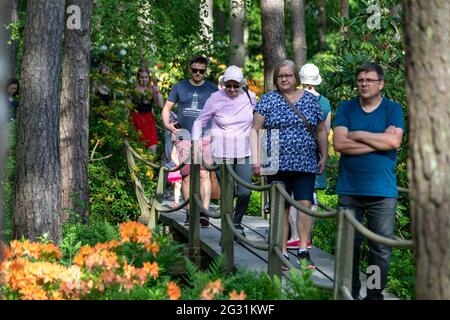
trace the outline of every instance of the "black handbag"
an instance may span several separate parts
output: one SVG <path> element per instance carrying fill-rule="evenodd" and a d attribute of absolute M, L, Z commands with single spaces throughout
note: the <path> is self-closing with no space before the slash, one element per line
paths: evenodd
<path fill-rule="evenodd" d="M 285 95 L 280 92 L 280 93 L 286 102 L 289 106 L 300 118 L 304 123 L 308 130 L 311 135 L 312 136 L 316 146 L 315 151 L 317 162 L 321 159 L 320 151 L 319 150 L 319 146 L 316 134 L 312 126 L 307 120 L 303 113 L 295 107 L 295 105 L 289 101 Z"/>

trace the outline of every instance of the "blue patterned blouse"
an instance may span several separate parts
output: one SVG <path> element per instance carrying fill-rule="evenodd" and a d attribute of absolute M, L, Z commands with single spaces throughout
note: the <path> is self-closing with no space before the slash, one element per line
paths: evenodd
<path fill-rule="evenodd" d="M 276 144 L 279 148 L 279 170 L 284 171 L 290 171 L 318 173 L 318 169 L 315 151 L 316 146 L 313 138 L 300 117 L 291 109 L 278 90 L 267 92 L 260 100 L 255 109 L 256 112 L 265 117 L 264 126 L 265 129 L 279 129 L 279 140 L 277 144 L 272 141 L 272 149 Z M 323 120 L 321 109 L 316 96 L 304 90 L 304 95 L 294 105 L 301 111 L 313 128 L 315 130 L 319 122 Z M 270 149 L 268 152 L 273 153 Z"/>

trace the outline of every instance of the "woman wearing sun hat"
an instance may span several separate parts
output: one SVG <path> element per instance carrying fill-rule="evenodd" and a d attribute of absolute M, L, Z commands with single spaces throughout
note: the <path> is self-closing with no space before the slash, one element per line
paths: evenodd
<path fill-rule="evenodd" d="M 211 119 L 211 153 L 217 163 L 225 160 L 232 165 L 238 176 L 247 182 L 251 184 L 252 172 L 252 167 L 249 160 L 250 154 L 249 137 L 253 119 L 253 111 L 256 105 L 256 97 L 255 93 L 243 89 L 246 83 L 242 71 L 239 67 L 232 65 L 227 68 L 222 76 L 223 88 L 212 94 L 206 102 L 204 107 L 194 123 L 193 132 L 194 139 L 199 139 L 203 126 L 204 128 Z M 234 218 L 234 222 L 235 228 L 240 229 L 243 233 L 243 228 L 241 222 L 250 201 L 250 190 L 239 184 L 237 186 L 237 200 Z"/>
<path fill-rule="evenodd" d="M 319 69 L 316 65 L 309 63 L 302 66 L 300 70 L 300 81 L 304 90 L 313 94 L 316 98 L 320 106 L 324 121 L 325 121 L 326 134 L 329 134 L 331 122 L 331 107 L 328 99 L 319 93 L 316 88 L 322 81 Z M 287 243 L 287 247 L 290 249 L 298 248 L 300 246 L 300 242 L 298 239 L 298 235 L 295 231 L 296 219 L 296 215 L 294 210 L 294 214 L 290 214 L 290 220 L 291 230 L 294 230 L 292 237 Z M 316 176 L 314 190 L 322 190 L 327 188 L 326 172 L 325 171 L 320 175 Z M 314 203 L 311 209 L 317 209 L 317 193 L 314 191 Z M 312 246 L 312 240 L 310 239 L 307 243 L 307 247 L 309 250 Z"/>

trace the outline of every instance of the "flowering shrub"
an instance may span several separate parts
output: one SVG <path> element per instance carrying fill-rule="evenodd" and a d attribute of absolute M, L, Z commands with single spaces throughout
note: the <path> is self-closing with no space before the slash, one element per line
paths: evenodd
<path fill-rule="evenodd" d="M 73 265 L 67 267 L 60 262 L 61 250 L 53 244 L 42 244 L 26 240 L 22 242 L 14 241 L 4 249 L 4 259 L 0 266 L 0 282 L 3 287 L 6 299 L 68 299 L 101 298 L 101 294 L 107 290 L 114 290 L 128 292 L 136 286 L 141 286 L 150 280 L 158 279 L 160 270 L 158 263 L 154 261 L 159 251 L 159 247 L 152 239 L 152 234 L 146 226 L 136 222 L 127 222 L 120 225 L 120 240 L 112 240 L 106 243 L 99 243 L 94 246 L 82 246 L 73 260 Z"/>
<path fill-rule="evenodd" d="M 4 258 L 0 265 L 0 284 L 3 289 L 4 296 L 0 298 L 29 300 L 70 299 L 166 299 L 177 300 L 182 297 L 182 290 L 175 281 L 169 280 L 168 276 L 161 276 L 161 265 L 156 260 L 160 252 L 160 243 L 165 243 L 160 240 L 156 240 L 148 227 L 137 222 L 128 221 L 119 225 L 119 232 L 120 238 L 97 244 L 81 246 L 68 266 L 63 263 L 61 249 L 52 243 L 43 243 L 13 240 L 8 247 L 4 246 Z M 233 290 L 227 296 L 221 279 L 204 281 L 201 293 L 193 297 L 189 287 L 185 288 L 184 298 L 202 299 L 207 300 L 228 298 L 235 300 L 247 298 L 245 292 Z"/>

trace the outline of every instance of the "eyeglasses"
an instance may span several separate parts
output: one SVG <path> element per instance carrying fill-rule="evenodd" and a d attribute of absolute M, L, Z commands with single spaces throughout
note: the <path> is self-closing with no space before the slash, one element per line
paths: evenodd
<path fill-rule="evenodd" d="M 197 73 L 204 74 L 206 71 L 206 69 L 203 69 L 191 68 L 192 73 L 196 74 Z"/>
<path fill-rule="evenodd" d="M 281 80 L 282 79 L 284 78 L 289 79 L 293 77 L 295 75 L 293 74 L 281 74 L 276 77 Z"/>
<path fill-rule="evenodd" d="M 382 79 L 357 79 L 357 84 L 362 85 L 365 83 L 369 84 L 370 85 L 377 82 L 381 80 Z"/>
<path fill-rule="evenodd" d="M 225 87 L 228 88 L 232 88 L 236 89 L 240 88 L 240 85 L 234 84 L 225 84 Z"/>

